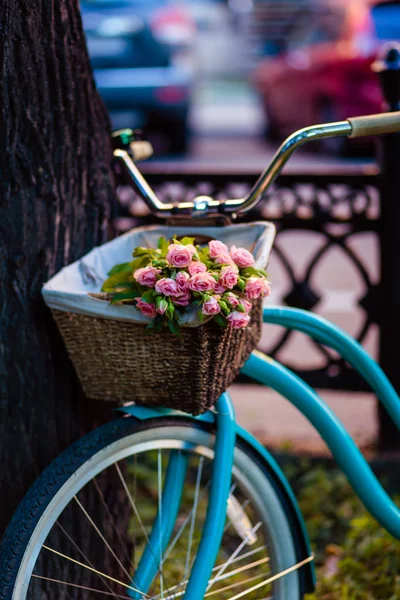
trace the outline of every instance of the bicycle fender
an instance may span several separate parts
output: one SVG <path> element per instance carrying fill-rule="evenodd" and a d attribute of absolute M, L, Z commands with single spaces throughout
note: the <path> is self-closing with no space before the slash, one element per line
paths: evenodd
<path fill-rule="evenodd" d="M 258 455 L 261 463 L 266 463 L 272 476 L 272 481 L 280 495 L 293 532 L 296 545 L 297 558 L 299 562 L 311 556 L 312 552 L 304 520 L 296 499 L 287 479 L 277 462 L 268 450 L 252 435 L 236 423 L 236 435 Z M 152 408 L 133 404 L 121 407 L 117 410 L 141 421 L 166 417 L 182 418 L 209 423 L 215 423 L 215 416 L 210 410 L 200 415 L 196 416 L 177 410 L 165 408 Z M 315 569 L 313 560 L 302 567 L 303 571 L 303 582 L 304 586 L 303 593 L 311 593 L 315 588 Z"/>

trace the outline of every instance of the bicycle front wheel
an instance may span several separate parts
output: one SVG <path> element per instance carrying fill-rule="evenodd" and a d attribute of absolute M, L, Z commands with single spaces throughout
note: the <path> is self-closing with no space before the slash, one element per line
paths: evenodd
<path fill-rule="evenodd" d="M 188 419 L 159 418 L 143 423 L 131 418 L 122 418 L 88 434 L 57 458 L 38 479 L 17 510 L 3 539 L 0 551 L 0 597 L 4 600 L 39 600 L 45 597 L 52 599 L 150 598 L 154 600 L 168 600 L 183 598 L 200 539 L 205 518 L 213 457 L 214 437 L 211 426 Z M 236 448 L 225 530 L 217 561 L 204 597 L 222 600 L 251 599 L 299 600 L 302 596 L 299 569 L 279 577 L 296 564 L 295 544 L 285 510 L 267 468 L 247 446 L 238 444 Z M 151 553 L 151 532 L 156 520 L 161 518 L 162 497 L 168 464 L 172 455 L 182 453 L 186 458 L 185 483 L 177 517 L 161 556 L 157 556 L 157 570 L 144 591 L 135 579 L 140 559 L 146 551 Z"/>

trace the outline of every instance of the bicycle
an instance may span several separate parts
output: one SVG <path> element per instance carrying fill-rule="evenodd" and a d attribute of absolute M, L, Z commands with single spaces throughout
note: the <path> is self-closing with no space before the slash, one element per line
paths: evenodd
<path fill-rule="evenodd" d="M 268 450 L 235 422 L 234 410 L 226 392 L 216 402 L 215 409 L 196 416 L 168 409 L 131 405 L 119 408 L 123 416 L 88 434 L 59 456 L 40 476 L 20 504 L 4 536 L 0 548 L 0 597 L 4 600 L 41 597 L 42 586 L 48 586 L 47 597 L 74 598 L 84 592 L 95 599 L 104 597 L 201 600 L 207 598 L 299 600 L 315 586 L 313 558 L 301 512 L 288 482 Z M 295 150 L 308 141 L 337 135 L 351 137 L 400 131 L 400 112 L 308 127 L 293 134 L 283 143 L 246 198 L 219 201 L 203 196 L 176 206 L 162 203 L 141 174 L 134 161 L 149 154 L 146 143 L 133 141 L 128 130 L 116 134 L 114 157 L 155 214 L 168 217 L 180 215 L 227 220 L 231 214 L 239 215 L 253 207 Z M 356 446 L 337 418 L 309 386 L 279 363 L 255 350 L 241 371 L 256 381 L 269 386 L 292 402 L 315 426 L 366 507 L 390 533 L 400 540 L 400 511 L 381 486 Z M 366 353 L 356 341 L 327 321 L 306 311 L 283 307 L 266 307 L 263 313 L 264 322 L 303 332 L 338 353 L 364 377 L 400 429 L 400 404 L 398 395 L 378 365 Z M 100 570 L 72 538 L 70 531 L 78 523 L 82 535 L 94 531 L 108 560 L 108 571 Z M 108 531 L 102 531 L 91 512 L 94 502 L 122 547 L 117 551 L 107 542 Z M 106 475 L 112 479 L 113 502 L 109 504 L 101 485 Z M 125 523 L 123 536 L 116 522 Z"/>

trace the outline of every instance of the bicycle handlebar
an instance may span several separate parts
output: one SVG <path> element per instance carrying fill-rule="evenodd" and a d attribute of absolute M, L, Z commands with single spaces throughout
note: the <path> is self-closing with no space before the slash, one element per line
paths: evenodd
<path fill-rule="evenodd" d="M 371 135 L 378 135 L 392 133 L 400 131 L 400 112 L 392 112 L 394 113 L 389 113 L 349 118 L 348 120 L 352 128 L 352 131 L 349 137 L 354 138 Z"/>
<path fill-rule="evenodd" d="M 162 202 L 157 196 L 138 169 L 131 157 L 128 147 L 135 157 L 134 147 L 142 142 L 134 141 L 128 144 L 125 131 L 114 134 L 114 143 L 120 143 L 123 147 L 114 149 L 114 157 L 121 162 L 125 171 L 141 196 L 146 202 L 152 212 L 159 217 L 184 216 L 202 217 L 223 214 L 239 215 L 252 209 L 260 202 L 262 193 L 271 185 L 293 153 L 299 148 L 310 141 L 333 137 L 347 137 L 351 138 L 400 132 L 400 111 L 388 113 L 350 118 L 343 121 L 312 126 L 301 129 L 289 136 L 282 144 L 273 157 L 270 164 L 261 175 L 247 196 L 242 198 L 219 201 L 207 196 L 198 196 L 193 201 L 183 202 L 176 204 Z"/>

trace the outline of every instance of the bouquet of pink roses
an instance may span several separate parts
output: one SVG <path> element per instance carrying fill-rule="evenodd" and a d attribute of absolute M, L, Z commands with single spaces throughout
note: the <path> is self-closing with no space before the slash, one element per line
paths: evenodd
<path fill-rule="evenodd" d="M 200 322 L 213 318 L 219 325 L 237 328 L 246 327 L 250 320 L 250 313 L 253 300 L 269 295 L 270 289 L 265 270 L 254 268 L 254 257 L 247 249 L 233 246 L 229 249 L 225 244 L 217 240 L 210 241 L 207 246 L 194 245 L 195 238 L 186 237 L 169 241 L 161 237 L 156 248 L 137 247 L 133 253 L 134 261 L 117 265 L 109 272 L 109 276 L 102 286 L 102 291 L 108 293 L 111 303 L 134 303 L 136 308 L 151 320 L 147 328 L 151 331 L 160 331 L 167 326 L 174 334 L 179 335 L 179 315 L 191 308 L 196 308 Z"/>

